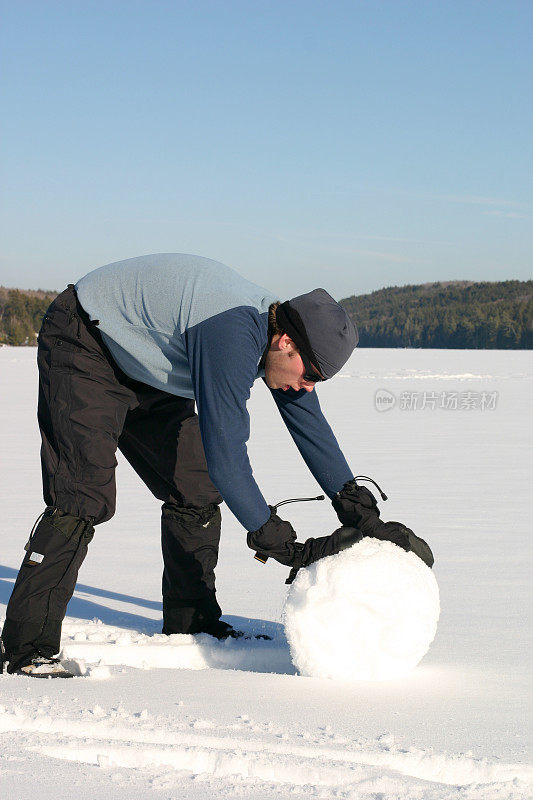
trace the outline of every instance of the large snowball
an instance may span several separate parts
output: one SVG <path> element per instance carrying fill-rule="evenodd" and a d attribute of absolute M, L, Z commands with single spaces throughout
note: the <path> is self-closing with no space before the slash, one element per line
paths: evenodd
<path fill-rule="evenodd" d="M 427 651 L 435 635 L 440 610 L 438 585 L 432 571 L 413 553 L 407 553 L 394 544 L 365 537 L 362 541 L 336 555 L 325 558 L 300 571 L 289 591 L 284 610 L 285 631 L 294 663 L 301 675 L 339 679 L 383 680 L 404 676 L 416 666 Z"/>

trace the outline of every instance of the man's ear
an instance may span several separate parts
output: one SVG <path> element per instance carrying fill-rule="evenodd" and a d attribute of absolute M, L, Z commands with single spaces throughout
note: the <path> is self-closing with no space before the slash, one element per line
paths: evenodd
<path fill-rule="evenodd" d="M 296 348 L 293 341 L 288 334 L 284 333 L 280 337 L 277 343 L 279 350 L 295 350 Z"/>

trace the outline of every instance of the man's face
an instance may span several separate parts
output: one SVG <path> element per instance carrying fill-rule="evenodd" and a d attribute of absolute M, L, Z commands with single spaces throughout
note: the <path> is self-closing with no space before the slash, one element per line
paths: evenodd
<path fill-rule="evenodd" d="M 303 389 L 310 392 L 314 389 L 315 383 L 305 379 L 306 368 L 296 347 L 287 334 L 281 335 L 277 334 L 273 337 L 271 345 L 266 357 L 265 368 L 265 379 L 269 388 L 287 391 L 290 387 L 296 391 Z"/>

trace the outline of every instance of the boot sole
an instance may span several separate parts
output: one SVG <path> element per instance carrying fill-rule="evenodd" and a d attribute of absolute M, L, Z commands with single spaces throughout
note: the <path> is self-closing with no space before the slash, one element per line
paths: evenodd
<path fill-rule="evenodd" d="M 71 678 L 76 677 L 70 673 L 42 673 L 38 674 L 25 672 L 21 670 L 17 670 L 10 674 L 16 675 L 20 675 L 31 678 L 42 679 Z"/>

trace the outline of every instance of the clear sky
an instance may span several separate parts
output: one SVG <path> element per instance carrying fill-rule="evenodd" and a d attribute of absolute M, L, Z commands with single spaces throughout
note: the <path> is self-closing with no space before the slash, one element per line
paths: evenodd
<path fill-rule="evenodd" d="M 532 177 L 533 2 L 470 0 L 187 0 L 1 0 L 1 198 L 2 227 L 0 285 L 60 289 L 93 268 L 117 260 L 154 252 L 189 252 L 220 260 L 285 297 L 322 285 L 338 298 L 391 285 L 453 279 L 494 280 L 532 277 L 533 214 Z"/>

